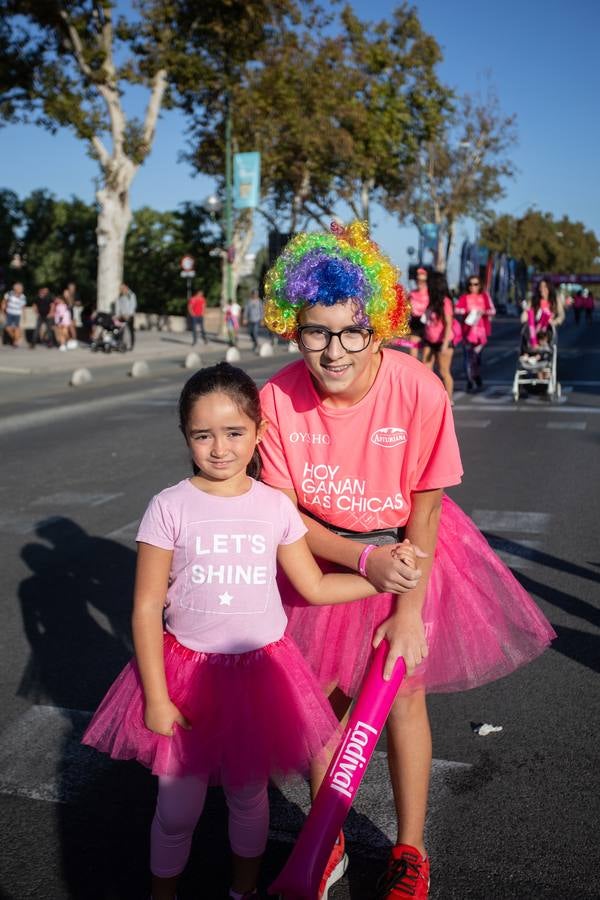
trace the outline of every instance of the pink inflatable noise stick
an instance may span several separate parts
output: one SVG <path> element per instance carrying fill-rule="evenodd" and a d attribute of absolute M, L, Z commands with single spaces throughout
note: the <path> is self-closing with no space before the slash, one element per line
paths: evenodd
<path fill-rule="evenodd" d="M 390 682 L 383 679 L 384 666 L 389 648 L 387 641 L 383 641 L 375 652 L 356 703 L 311 809 L 292 852 L 283 870 L 269 889 L 269 894 L 279 894 L 285 900 L 317 900 L 319 885 L 331 852 L 352 804 L 406 671 L 404 660 L 398 658 Z"/>

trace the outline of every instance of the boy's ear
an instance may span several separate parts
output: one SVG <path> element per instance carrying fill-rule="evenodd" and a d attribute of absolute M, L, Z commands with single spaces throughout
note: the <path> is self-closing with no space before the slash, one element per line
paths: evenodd
<path fill-rule="evenodd" d="M 268 420 L 264 419 L 260 421 L 257 431 L 257 443 L 259 443 L 266 432 L 268 428 L 269 424 Z"/>

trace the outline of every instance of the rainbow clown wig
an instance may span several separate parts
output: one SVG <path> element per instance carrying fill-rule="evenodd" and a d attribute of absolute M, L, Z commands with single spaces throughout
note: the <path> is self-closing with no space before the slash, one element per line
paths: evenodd
<path fill-rule="evenodd" d="M 287 245 L 266 276 L 264 322 L 272 332 L 290 340 L 295 340 L 300 312 L 314 304 L 329 306 L 349 300 L 354 301 L 356 308 L 355 323 L 374 329 L 374 339 L 385 341 L 405 335 L 408 331 L 409 303 L 402 287 L 398 282 L 399 272 L 371 239 L 366 222 L 356 221 L 345 228 L 333 222 L 330 233 L 299 233 Z"/>

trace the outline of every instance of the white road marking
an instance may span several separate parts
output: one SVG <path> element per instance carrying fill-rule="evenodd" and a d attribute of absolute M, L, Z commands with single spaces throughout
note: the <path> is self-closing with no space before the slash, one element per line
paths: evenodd
<path fill-rule="evenodd" d="M 106 534 L 104 537 L 119 540 L 134 541 L 140 524 L 140 519 L 136 519 Z"/>
<path fill-rule="evenodd" d="M 0 733 L 0 793 L 44 802 L 67 804 L 77 802 L 88 786 L 100 775 L 116 764 L 106 756 L 80 744 L 81 737 L 91 717 L 91 712 L 42 705 L 33 706 Z M 347 839 L 366 851 L 384 854 L 395 839 L 396 823 L 385 752 L 376 750 L 345 827 Z M 279 784 L 271 792 L 271 838 L 291 843 L 295 839 L 309 808 L 309 794 L 307 785 L 299 780 Z M 430 813 L 453 802 L 452 782 L 470 771 L 470 764 L 434 759 L 430 787 Z"/>
<path fill-rule="evenodd" d="M 40 427 L 54 424 L 76 416 L 88 414 L 92 412 L 96 413 L 126 404 L 142 400 L 147 400 L 154 395 L 164 394 L 166 390 L 172 390 L 162 385 L 160 387 L 148 388 L 143 392 L 132 392 L 121 394 L 116 391 L 108 397 L 97 398 L 77 403 L 71 403 L 60 406 L 5 417 L 0 423 L 0 435 L 14 433 L 30 427 Z"/>
<path fill-rule="evenodd" d="M 344 826 L 346 840 L 378 855 L 389 852 L 389 847 L 396 839 L 397 823 L 385 752 L 375 751 L 371 760 L 368 771 L 358 793 L 351 812 Z M 277 785 L 279 792 L 271 791 L 271 815 L 270 836 L 277 841 L 294 842 L 303 821 L 309 810 L 310 802 L 308 787 L 302 782 L 294 781 Z M 470 764 L 441 760 L 433 760 L 429 798 L 429 814 L 433 813 L 443 805 L 452 803 L 452 794 L 449 784 L 452 778 L 470 770 Z"/>
<path fill-rule="evenodd" d="M 554 421 L 545 423 L 545 427 L 549 429 L 560 429 L 584 431 L 587 427 L 587 423 L 583 421 Z"/>
<path fill-rule="evenodd" d="M 472 419 L 468 420 L 459 420 L 454 423 L 458 429 L 467 428 L 477 428 L 481 429 L 486 428 L 491 424 L 491 419 Z"/>
<path fill-rule="evenodd" d="M 96 494 L 73 491 L 65 491 L 40 497 L 30 503 L 31 506 L 75 506 L 79 505 L 96 507 L 103 505 L 119 497 L 123 496 L 123 492 L 107 494 Z"/>
<path fill-rule="evenodd" d="M 550 514 L 537 512 L 476 509 L 472 511 L 471 516 L 480 530 L 495 532 L 499 531 L 543 534 L 548 530 L 551 519 Z"/>
<path fill-rule="evenodd" d="M 510 405 L 495 405 L 483 402 L 475 407 L 478 412 L 497 412 L 521 414 L 539 413 L 554 414 L 595 415 L 600 414 L 600 406 L 596 407 L 592 406 L 563 406 L 552 404 L 547 401 L 538 403 L 527 400 L 518 404 L 514 403 Z M 454 412 L 461 411 L 473 411 L 473 405 L 454 406 Z"/>
<path fill-rule="evenodd" d="M 532 568 L 535 563 L 538 552 L 543 552 L 544 546 L 543 542 L 534 540 L 524 540 L 520 538 L 514 541 L 507 541 L 505 544 L 506 549 L 503 549 L 503 542 L 494 541 L 493 550 L 509 568 L 524 571 Z M 519 549 L 519 553 L 513 552 L 512 544 L 518 544 Z"/>
<path fill-rule="evenodd" d="M 42 518 L 30 519 L 32 518 L 21 518 L 14 516 L 0 516 L 0 531 L 11 534 L 20 535 L 27 535 L 41 528 L 55 524 L 65 520 L 63 516 L 49 516 Z"/>

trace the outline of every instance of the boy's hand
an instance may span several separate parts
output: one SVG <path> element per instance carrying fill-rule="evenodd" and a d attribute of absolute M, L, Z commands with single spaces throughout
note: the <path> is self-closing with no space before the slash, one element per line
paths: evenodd
<path fill-rule="evenodd" d="M 177 724 L 186 730 L 191 730 L 191 725 L 175 705 L 169 700 L 164 702 L 151 704 L 147 703 L 144 715 L 144 721 L 147 728 L 154 733 L 168 736 L 172 736 L 174 732 L 174 725 Z"/>

